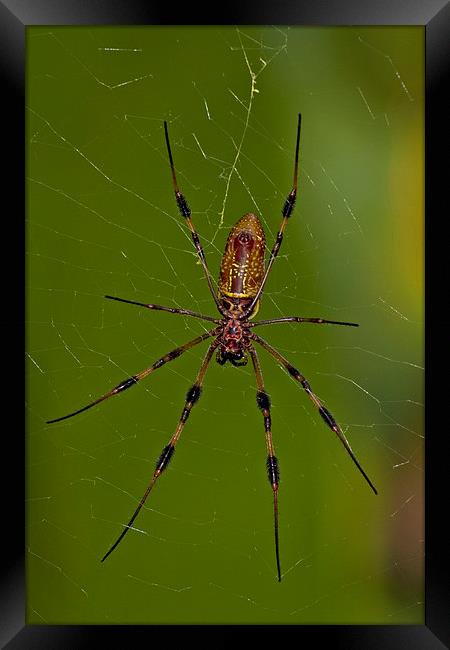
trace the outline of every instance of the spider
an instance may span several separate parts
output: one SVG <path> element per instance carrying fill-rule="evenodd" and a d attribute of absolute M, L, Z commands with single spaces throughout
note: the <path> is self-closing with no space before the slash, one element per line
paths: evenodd
<path fill-rule="evenodd" d="M 130 529 L 158 479 L 167 467 L 192 409 L 201 396 L 203 380 L 208 366 L 215 352 L 217 361 L 221 366 L 228 362 L 237 367 L 246 365 L 250 356 L 255 375 L 257 387 L 256 402 L 263 415 L 267 456 L 266 467 L 273 495 L 273 513 L 276 565 L 278 581 L 282 578 L 279 547 L 278 514 L 279 467 L 272 438 L 270 405 L 270 399 L 265 389 L 259 358 L 254 343 L 260 345 L 275 359 L 304 390 L 315 406 L 328 427 L 336 434 L 354 463 L 375 494 L 377 490 L 361 466 L 341 428 L 333 416 L 314 393 L 304 375 L 270 344 L 254 332 L 254 328 L 271 324 L 292 322 L 341 325 L 357 327 L 357 323 L 336 321 L 313 317 L 288 316 L 250 322 L 257 312 L 264 287 L 280 248 L 287 223 L 293 211 L 297 196 L 299 151 L 301 124 L 301 114 L 298 114 L 293 185 L 282 210 L 282 220 L 268 262 L 265 267 L 265 234 L 259 218 L 254 213 L 248 213 L 241 217 L 230 231 L 221 263 L 217 292 L 214 286 L 201 243 L 192 221 L 190 208 L 178 186 L 168 132 L 167 121 L 163 123 L 174 192 L 177 206 L 189 229 L 211 293 L 221 318 L 216 318 L 189 310 L 139 302 L 108 295 L 108 299 L 135 305 L 152 310 L 159 310 L 212 322 L 215 326 L 210 330 L 167 353 L 148 367 L 125 380 L 89 404 L 69 414 L 46 422 L 53 423 L 70 418 L 130 388 L 149 375 L 196 345 L 208 339 L 213 339 L 208 348 L 194 382 L 187 392 L 184 406 L 175 431 L 159 457 L 151 479 L 130 520 L 114 543 L 103 557 L 102 562 L 112 553 Z"/>

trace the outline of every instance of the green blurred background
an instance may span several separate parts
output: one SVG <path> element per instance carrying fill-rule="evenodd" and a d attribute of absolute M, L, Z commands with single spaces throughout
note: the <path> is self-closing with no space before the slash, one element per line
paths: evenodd
<path fill-rule="evenodd" d="M 423 623 L 423 202 L 424 32 L 422 28 L 310 28 L 298 27 L 180 28 L 38 28 L 28 28 L 27 109 L 27 613 L 30 623 Z M 202 322 L 104 300 L 104 294 L 214 313 L 214 307 L 184 223 L 174 201 L 163 133 L 163 119 L 168 120 L 179 182 L 191 206 L 212 272 L 216 278 L 228 230 L 245 211 L 260 214 L 271 247 L 291 185 L 297 113 L 303 114 L 300 196 L 258 314 L 263 318 L 292 314 L 360 322 L 359 329 L 308 325 L 274 325 L 259 331 L 299 368 L 342 425 L 358 457 L 381 493 L 375 497 L 303 392 L 263 350 L 260 355 L 267 389 L 271 396 L 274 440 L 280 465 L 280 540 L 283 581 L 277 584 L 273 539 L 271 490 L 266 477 L 263 421 L 255 403 L 256 384 L 250 368 L 210 365 L 202 397 L 191 416 L 171 464 L 124 541 L 103 565 L 99 561 L 130 517 L 174 428 L 207 344 L 195 348 L 125 394 L 66 422 L 47 426 L 44 422 L 80 407 L 205 329 Z"/>

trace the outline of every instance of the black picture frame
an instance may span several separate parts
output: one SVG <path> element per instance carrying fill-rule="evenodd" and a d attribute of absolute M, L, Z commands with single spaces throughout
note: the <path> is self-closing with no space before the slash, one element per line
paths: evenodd
<path fill-rule="evenodd" d="M 2 463 L 2 540 L 4 548 L 0 584 L 0 645 L 9 648 L 79 648 L 107 641 L 110 634 L 114 641 L 129 647 L 155 638 L 158 633 L 187 632 L 179 626 L 159 630 L 157 626 L 26 626 L 25 621 L 24 518 L 24 427 L 20 418 L 24 383 L 20 353 L 25 337 L 23 298 L 25 275 L 23 262 L 25 175 L 24 128 L 25 120 L 25 28 L 30 25 L 147 24 L 280 24 L 313 25 L 424 25 L 426 33 L 426 198 L 425 202 L 426 280 L 426 401 L 426 577 L 425 626 L 296 626 L 295 642 L 331 643 L 334 648 L 432 650 L 450 646 L 450 591 L 448 542 L 441 523 L 445 516 L 447 502 L 445 489 L 447 432 L 444 390 L 445 380 L 438 371 L 446 366 L 447 344 L 446 340 L 445 295 L 433 313 L 433 288 L 448 287 L 449 274 L 444 249 L 446 242 L 441 224 L 445 218 L 443 192 L 448 188 L 443 176 L 448 169 L 448 113 L 445 91 L 448 87 L 450 7 L 446 0 L 315 0 L 298 0 L 294 2 L 225 3 L 214 16 L 206 8 L 186 3 L 182 6 L 134 0 L 0 0 L 0 56 L 3 126 L 8 125 L 7 132 L 2 134 L 4 171 L 3 195 L 4 253 L 8 252 L 12 263 L 4 264 L 4 282 L 2 288 L 3 311 L 8 317 L 1 319 L 3 336 L 10 357 L 4 362 L 2 391 L 3 401 L 2 449 L 8 448 L 8 463 Z M 245 629 L 230 627 L 220 632 L 234 642 Z M 220 641 L 213 625 L 211 631 L 215 643 Z M 273 631 L 278 635 L 284 631 L 278 627 Z M 253 626 L 249 631 L 255 642 Z M 204 629 L 195 629 L 202 637 Z"/>

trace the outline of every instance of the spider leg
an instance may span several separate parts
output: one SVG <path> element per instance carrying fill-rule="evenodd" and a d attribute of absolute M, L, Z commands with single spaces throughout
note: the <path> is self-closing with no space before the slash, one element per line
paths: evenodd
<path fill-rule="evenodd" d="M 112 389 L 89 404 L 73 412 L 61 417 L 48 421 L 47 424 L 58 422 L 70 418 L 91 408 L 101 402 L 109 398 L 118 394 L 134 385 L 147 376 L 164 365 L 166 363 L 176 358 L 189 349 L 217 333 L 216 329 L 209 331 L 177 348 L 176 348 L 159 359 L 153 364 L 135 375 L 126 379 Z"/>
<path fill-rule="evenodd" d="M 196 378 L 195 382 L 188 391 L 186 397 L 185 404 L 175 432 L 170 439 L 168 444 L 164 447 L 158 460 L 150 482 L 147 488 L 130 520 L 118 538 L 101 560 L 103 562 L 112 552 L 118 545 L 129 530 L 144 504 L 158 478 L 166 468 L 174 453 L 176 444 L 180 437 L 185 424 L 190 414 L 191 409 L 198 400 L 201 393 L 201 386 L 208 366 L 214 352 L 219 343 L 217 339 L 211 343 L 208 349 Z"/>
<path fill-rule="evenodd" d="M 193 317 L 205 320 L 219 324 L 221 319 L 217 319 L 210 316 L 204 315 L 200 313 L 180 308 L 175 308 L 163 306 L 155 304 L 150 304 L 138 302 L 109 295 L 105 295 L 105 298 L 112 300 L 119 301 L 130 304 L 136 305 L 147 308 L 153 310 L 159 310 L 169 312 L 175 314 L 179 314 Z"/>
<path fill-rule="evenodd" d="M 284 317 L 266 320 L 256 321 L 248 323 L 247 327 L 252 327 L 271 324 L 293 322 L 302 323 L 306 322 L 310 323 L 323 324 L 331 324 L 349 326 L 358 327 L 360 324 L 349 322 L 345 322 L 328 320 L 320 318 L 311 318 L 292 316 Z"/>
<path fill-rule="evenodd" d="M 298 185 L 298 171 L 299 149 L 301 125 L 301 114 L 298 114 L 298 120 L 294 172 L 293 187 L 286 200 L 282 212 L 282 220 L 276 238 L 276 240 L 271 251 L 269 261 L 262 280 L 257 292 L 243 316 L 245 319 L 251 314 L 257 303 L 263 290 L 274 261 L 278 254 L 282 241 L 285 228 L 287 224 L 288 220 L 291 215 L 296 201 Z"/>
<path fill-rule="evenodd" d="M 164 121 L 165 136 L 172 176 L 173 186 L 176 200 L 180 213 L 185 219 L 191 233 L 192 239 L 205 273 L 209 288 L 213 298 L 220 313 L 224 313 L 220 303 L 213 285 L 211 275 L 208 268 L 202 245 L 201 245 L 198 233 L 196 231 L 191 219 L 191 211 L 184 196 L 180 191 L 177 182 L 172 153 L 169 140 L 167 122 Z"/>
<path fill-rule="evenodd" d="M 309 384 L 305 377 L 282 355 L 278 351 L 262 338 L 252 332 L 249 337 L 257 342 L 273 356 L 288 372 L 295 380 L 299 382 L 319 411 L 322 418 L 329 427 L 338 437 L 356 466 L 367 482 L 375 494 L 378 494 L 377 490 L 374 485 L 365 472 L 356 457 L 350 445 L 341 428 L 332 415 L 321 402 L 317 396 L 313 393 Z"/>
<path fill-rule="evenodd" d="M 261 369 L 257 353 L 252 345 L 249 349 L 252 360 L 257 382 L 258 391 L 256 397 L 257 404 L 263 413 L 267 451 L 268 451 L 267 464 L 268 478 L 273 490 L 275 546 L 278 580 L 281 581 L 281 572 L 279 550 L 278 517 L 278 500 L 279 472 L 278 461 L 275 454 L 272 438 L 271 426 L 270 403 L 269 395 L 265 391 Z"/>

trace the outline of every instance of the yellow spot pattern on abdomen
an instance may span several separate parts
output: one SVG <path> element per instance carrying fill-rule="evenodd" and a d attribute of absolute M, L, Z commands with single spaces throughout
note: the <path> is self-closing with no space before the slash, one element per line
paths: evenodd
<path fill-rule="evenodd" d="M 262 281 L 264 274 L 265 234 L 259 219 L 254 213 L 246 213 L 233 227 L 228 237 L 220 268 L 219 291 L 222 296 L 237 298 L 251 298 L 255 296 Z"/>

